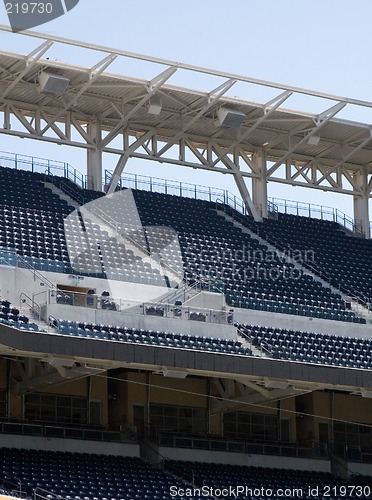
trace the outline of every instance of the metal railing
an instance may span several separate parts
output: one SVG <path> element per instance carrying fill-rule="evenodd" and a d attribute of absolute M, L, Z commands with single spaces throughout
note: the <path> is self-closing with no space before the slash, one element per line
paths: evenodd
<path fill-rule="evenodd" d="M 359 232 L 356 226 L 354 219 L 349 216 L 340 210 L 336 208 L 310 203 L 272 197 L 268 199 L 271 205 L 276 207 L 276 211 L 287 214 L 312 218 L 316 219 L 332 221 L 339 224 L 352 232 Z"/>
<path fill-rule="evenodd" d="M 22 422 L 12 422 L 2 421 L 0 424 L 0 434 L 7 434 L 24 435 L 47 438 L 57 438 L 83 440 L 101 441 L 108 442 L 125 442 L 129 441 L 129 432 L 127 429 L 121 430 L 114 430 L 80 426 L 63 426 L 56 424 L 39 423 L 41 424 Z"/>
<path fill-rule="evenodd" d="M 271 443 L 273 442 L 259 443 L 229 438 L 192 435 L 178 434 L 161 430 L 157 432 L 157 444 L 160 446 L 169 447 L 184 448 L 222 452 L 229 452 L 249 454 L 270 455 L 288 457 L 309 458 L 328 459 L 329 455 L 327 445 L 319 443 L 312 443 L 310 447 L 305 447 L 295 444 Z"/>
<path fill-rule="evenodd" d="M 119 179 L 118 188 L 130 188 L 162 193 L 214 202 L 219 199 L 245 216 L 248 212 L 242 199 L 226 190 L 219 188 L 158 178 L 136 174 L 126 173 Z M 0 164 L 5 167 L 41 173 L 51 176 L 65 177 L 81 188 L 86 189 L 88 184 L 88 176 L 83 174 L 66 162 L 8 152 L 0 151 Z M 360 232 L 354 219 L 337 208 L 302 202 L 272 197 L 268 199 L 268 210 L 271 215 L 279 212 L 337 222 L 348 230 L 358 234 Z M 103 186 L 109 185 L 112 175 L 112 171 L 106 170 L 103 181 Z M 372 221 L 370 225 L 372 231 Z"/>
<path fill-rule="evenodd" d="M 57 160 L 53 160 L 10 152 L 0 151 L 0 164 L 4 167 L 23 170 L 38 173 L 46 174 L 51 176 L 54 175 L 61 177 L 67 178 L 80 187 L 85 188 L 87 183 L 86 181 L 86 177 L 76 169 L 66 162 L 62 162 Z"/>
<path fill-rule="evenodd" d="M 126 173 L 119 179 L 118 186 L 119 189 L 126 188 L 173 195 L 186 198 L 198 199 L 203 201 L 214 202 L 221 200 L 224 204 L 228 205 L 243 214 L 248 214 L 242 199 L 226 190 L 219 188 L 189 183 L 158 178 L 136 174 Z M 104 182 L 106 186 L 111 182 L 112 172 L 106 170 Z"/>
<path fill-rule="evenodd" d="M 258 350 L 260 351 L 262 356 L 273 357 L 273 351 L 271 347 L 266 341 L 257 342 L 253 341 L 255 340 L 246 330 L 243 326 L 237 323 L 235 323 L 235 325 L 237 329 L 238 335 L 239 335 L 254 347 Z"/>
<path fill-rule="evenodd" d="M 123 312 L 140 315 L 163 317 L 164 318 L 177 318 L 181 320 L 186 320 L 217 324 L 231 324 L 233 321 L 232 313 L 228 310 L 222 309 L 215 309 L 192 306 L 163 303 L 159 301 L 150 301 L 142 302 L 129 299 L 70 291 L 66 290 L 58 290 L 56 294 L 49 294 L 48 301 L 49 304 L 54 304 L 84 307 L 90 309 Z"/>
<path fill-rule="evenodd" d="M 33 500 L 67 500 L 62 496 L 58 494 L 53 493 L 40 487 L 38 487 L 34 489 L 33 494 Z"/>
<path fill-rule="evenodd" d="M 3 265 L 25 269 L 31 273 L 34 281 L 38 280 L 50 290 L 56 290 L 55 284 L 51 281 L 35 268 L 30 264 L 21 255 L 17 254 L 16 250 L 11 248 L 5 247 L 0 247 L 0 265 Z"/>
<path fill-rule="evenodd" d="M 340 457 L 345 460 L 351 462 L 355 462 L 372 464 L 372 449 L 367 449 L 360 447 L 362 446 L 354 445 L 341 444 L 337 445 L 334 443 L 331 447 L 331 452 L 338 457 Z"/>

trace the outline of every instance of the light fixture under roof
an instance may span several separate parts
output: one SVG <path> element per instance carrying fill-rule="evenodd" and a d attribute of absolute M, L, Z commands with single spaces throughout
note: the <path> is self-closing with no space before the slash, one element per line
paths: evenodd
<path fill-rule="evenodd" d="M 319 144 L 320 140 L 320 135 L 318 134 L 313 134 L 315 135 L 311 135 L 307 140 L 307 142 L 309 145 L 313 145 L 315 146 Z"/>
<path fill-rule="evenodd" d="M 54 94 L 59 94 L 63 93 L 66 89 L 70 82 L 68 78 L 61 75 L 43 71 L 39 76 L 39 82 L 41 91 L 44 92 Z"/>
<path fill-rule="evenodd" d="M 161 111 L 162 107 L 162 101 L 160 96 L 156 95 L 152 95 L 149 100 L 147 110 L 149 114 L 155 115 L 159 115 Z"/>
<path fill-rule="evenodd" d="M 246 117 L 244 113 L 236 110 L 222 107 L 217 110 L 217 114 L 218 124 L 222 126 L 234 128 L 240 128 L 242 124 Z"/>
<path fill-rule="evenodd" d="M 372 398 L 372 390 L 368 390 L 364 388 L 361 388 L 361 396 L 365 398 Z"/>

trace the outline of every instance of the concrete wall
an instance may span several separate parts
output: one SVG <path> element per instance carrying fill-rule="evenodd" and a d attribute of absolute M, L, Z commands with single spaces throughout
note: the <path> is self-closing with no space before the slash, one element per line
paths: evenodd
<path fill-rule="evenodd" d="M 281 468 L 288 469 L 313 471 L 330 472 L 330 462 L 326 460 L 307 459 L 290 457 L 286 457 L 267 455 L 252 455 L 248 454 L 205 450 L 199 450 L 180 448 L 159 447 L 159 452 L 164 458 L 174 460 L 184 460 L 200 462 L 216 463 L 220 463 L 228 465 L 237 465 Z"/>
<path fill-rule="evenodd" d="M 350 474 L 360 474 L 370 476 L 372 477 L 372 464 L 367 464 L 352 462 L 348 462 L 348 469 Z M 357 481 L 353 484 L 357 484 Z"/>
<path fill-rule="evenodd" d="M 90 453 L 108 455 L 125 456 L 140 457 L 139 445 L 130 443 L 119 443 L 95 441 L 83 440 L 85 441 L 78 440 L 55 438 L 36 437 L 32 436 L 0 434 L 0 447 L 53 451 L 61 451 L 83 453 Z"/>
<path fill-rule="evenodd" d="M 220 310 L 226 307 L 225 297 L 223 293 L 217 293 L 211 292 L 203 291 L 192 297 L 187 299 L 184 304 L 190 306 L 190 305 L 201 308 L 212 309 Z"/>
<path fill-rule="evenodd" d="M 154 301 L 168 293 L 170 289 L 166 287 L 147 285 L 142 284 L 116 281 L 57 273 L 39 271 L 37 272 L 56 285 L 91 288 L 96 290 L 97 295 L 101 295 L 102 292 L 106 290 L 110 292 L 111 297 L 120 298 L 120 297 L 127 298 L 131 301 L 141 302 Z M 6 266 L 0 266 L 0 296 L 7 298 L 17 307 L 22 292 L 32 297 L 32 295 L 47 290 L 47 287 L 42 285 L 40 279 L 29 270 L 25 269 Z M 40 304 L 45 303 L 46 299 L 46 294 L 36 296 L 35 301 Z"/>
<path fill-rule="evenodd" d="M 48 304 L 45 317 L 48 318 L 50 315 L 58 319 L 66 319 L 74 321 L 87 322 L 102 324 L 109 324 L 147 330 L 164 331 L 181 334 L 203 336 L 215 338 L 233 339 L 237 339 L 237 335 L 236 328 L 230 325 L 207 323 L 189 320 L 183 320 L 175 318 L 169 318 L 124 312 L 119 312 L 83 307 L 78 307 L 59 304 Z"/>
<path fill-rule="evenodd" d="M 237 322 L 263 326 L 267 326 L 335 335 L 363 338 L 372 338 L 372 324 L 363 325 L 346 322 L 328 320 L 245 309 L 234 308 L 234 318 Z M 141 304 L 157 300 L 169 292 L 168 288 L 155 286 L 83 277 L 58 273 L 42 272 L 44 276 L 57 285 L 85 287 L 95 289 L 98 296 L 106 289 L 110 292 L 111 297 L 122 298 L 121 308 L 128 311 L 132 308 L 135 313 L 140 312 Z M 15 307 L 20 307 L 20 296 L 22 292 L 30 296 L 35 295 L 35 301 L 40 304 L 45 303 L 47 291 L 45 286 L 27 270 L 5 266 L 0 266 L 0 296 L 9 299 Z M 188 334 L 195 332 L 195 327 L 179 325 L 175 331 L 171 329 L 177 326 L 170 319 L 158 318 L 142 318 L 142 320 L 136 319 L 132 327 L 145 328 L 144 321 L 155 326 L 149 328 Z M 203 292 L 186 302 L 195 307 L 218 309 L 223 307 L 223 297 L 219 294 Z M 92 319 L 92 313 L 85 309 L 83 317 L 88 319 L 77 318 L 81 321 L 89 321 L 107 323 L 109 314 L 111 319 L 113 312 L 103 311 L 95 313 L 97 321 Z M 216 334 L 206 333 L 200 333 L 203 335 L 228 338 L 233 338 L 230 333 L 227 337 L 216 327 Z M 197 328 L 204 332 L 211 329 L 199 321 Z M 52 316 L 57 316 L 51 312 Z M 98 321 L 98 317 L 103 319 Z"/>
<path fill-rule="evenodd" d="M 61 335 L 31 333 L 22 331 L 0 324 L 0 336 L 2 344 L 9 347 L 11 351 L 17 350 L 29 352 L 29 356 L 39 353 L 67 356 L 74 356 L 75 358 L 104 360 L 122 363 L 133 363 L 133 368 L 151 365 L 171 368 L 212 372 L 221 377 L 224 374 L 247 375 L 260 377 L 264 376 L 294 381 L 324 383 L 328 386 L 344 386 L 370 389 L 372 385 L 372 371 L 339 367 L 314 365 L 306 363 L 288 362 L 243 355 L 232 355 L 219 353 L 170 348 L 132 343 L 94 340 Z"/>

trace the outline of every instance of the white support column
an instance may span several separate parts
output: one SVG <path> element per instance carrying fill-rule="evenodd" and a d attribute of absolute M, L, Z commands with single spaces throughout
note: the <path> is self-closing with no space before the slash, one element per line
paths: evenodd
<path fill-rule="evenodd" d="M 238 189 L 246 208 L 253 217 L 255 221 L 261 221 L 261 216 L 257 211 L 247 188 L 244 178 L 237 169 L 233 174 L 234 179 Z"/>
<path fill-rule="evenodd" d="M 365 238 L 370 238 L 369 215 L 369 199 L 367 185 L 367 174 L 363 171 L 357 171 L 353 177 L 360 189 L 359 192 L 362 191 L 362 196 L 354 196 L 353 209 L 354 207 L 354 218 L 357 230 L 358 230 L 364 234 Z"/>
<path fill-rule="evenodd" d="M 97 191 L 102 191 L 102 151 L 98 145 L 101 143 L 101 123 L 98 121 L 88 123 L 87 132 L 89 136 L 93 141 L 96 145 L 96 149 L 88 149 L 87 154 L 87 189 L 93 189 Z"/>
<path fill-rule="evenodd" d="M 267 218 L 268 214 L 268 196 L 267 187 L 266 164 L 266 153 L 265 148 L 261 150 L 256 152 L 253 157 L 253 163 L 255 172 L 259 173 L 260 178 L 252 177 L 252 199 L 257 211 L 262 218 Z"/>

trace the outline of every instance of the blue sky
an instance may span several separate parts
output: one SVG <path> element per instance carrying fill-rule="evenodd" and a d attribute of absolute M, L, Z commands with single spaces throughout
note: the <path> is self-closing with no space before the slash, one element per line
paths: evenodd
<path fill-rule="evenodd" d="M 371 89 L 372 69 L 370 62 L 370 27 L 372 16 L 372 2 L 368 0 L 244 0 L 205 0 L 181 2 L 166 0 L 151 1 L 101 0 L 80 0 L 78 6 L 64 16 L 34 29 L 41 32 L 187 63 L 338 95 L 372 101 Z M 83 151 L 0 136 L 0 149 L 67 161 L 77 168 L 83 169 L 86 159 Z M 159 177 L 180 178 L 186 181 L 226 187 L 226 176 L 210 175 L 187 169 L 177 169 L 149 162 L 141 163 L 132 161 L 126 169 Z M 348 197 L 306 189 L 288 188 L 275 184 L 269 186 L 269 195 L 335 206 L 350 214 L 352 209 L 352 200 Z M 27 54 L 41 42 L 23 36 L 0 32 L 0 49 Z M 76 49 L 54 49 L 53 58 L 82 65 L 91 63 Z M 341 116 L 372 124 L 372 110 L 349 108 Z M 142 76 L 141 71 L 148 71 L 151 77 L 151 68 L 145 69 L 126 59 L 118 69 L 129 76 Z M 318 111 L 311 100 L 303 98 L 295 101 L 296 108 L 306 111 Z M 0 24 L 9 25 L 4 6 L 0 4 Z M 184 87 L 196 86 L 185 74 Z M 202 85 L 208 87 L 209 81 L 203 81 Z"/>

